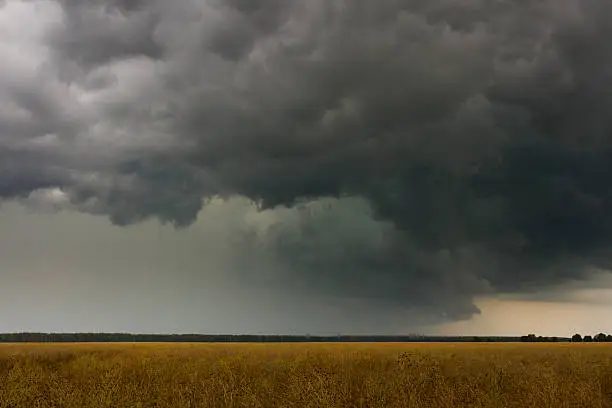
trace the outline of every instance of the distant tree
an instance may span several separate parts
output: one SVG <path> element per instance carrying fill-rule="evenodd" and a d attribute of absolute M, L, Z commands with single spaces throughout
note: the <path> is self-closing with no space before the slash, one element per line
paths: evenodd
<path fill-rule="evenodd" d="M 608 334 L 606 337 L 606 341 L 608 342 L 612 342 L 612 335 Z"/>
<path fill-rule="evenodd" d="M 592 336 L 588 335 L 585 335 L 583 339 L 583 342 L 593 342 L 593 340 Z"/>
<path fill-rule="evenodd" d="M 582 342 L 583 340 L 582 336 L 579 334 L 577 333 L 573 335 L 571 339 L 572 342 Z"/>
<path fill-rule="evenodd" d="M 603 333 L 599 333 L 594 337 L 594 341 L 597 342 L 605 342 L 606 340 L 606 335 Z"/>
<path fill-rule="evenodd" d="M 529 334 L 525 336 L 523 336 L 521 337 L 521 341 L 526 342 L 536 342 L 537 340 L 537 338 L 535 334 Z"/>

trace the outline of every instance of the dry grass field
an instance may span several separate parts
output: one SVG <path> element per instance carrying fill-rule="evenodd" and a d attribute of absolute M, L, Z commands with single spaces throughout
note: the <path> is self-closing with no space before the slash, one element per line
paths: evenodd
<path fill-rule="evenodd" d="M 506 343 L 464 344 L 454 343 L 394 344 L 153 344 L 110 343 L 104 344 L 0 344 L 0 407 L 178 407 L 322 407 L 565 407 L 612 407 L 612 344 L 510 344 Z"/>

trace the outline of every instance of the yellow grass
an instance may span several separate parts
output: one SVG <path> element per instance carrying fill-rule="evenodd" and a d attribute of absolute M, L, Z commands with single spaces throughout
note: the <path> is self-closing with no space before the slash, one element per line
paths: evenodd
<path fill-rule="evenodd" d="M 0 407 L 265 407 L 538 407 L 612 407 L 612 345 L 608 344 L 238 344 L 116 344 L 0 344 Z"/>

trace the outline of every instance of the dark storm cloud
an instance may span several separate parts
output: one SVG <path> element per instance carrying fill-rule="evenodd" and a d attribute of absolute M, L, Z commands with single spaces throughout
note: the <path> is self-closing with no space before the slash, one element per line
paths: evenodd
<path fill-rule="evenodd" d="M 144 8 L 145 3 L 141 1 L 87 1 L 83 2 L 67 1 L 62 2 L 65 13 L 65 24 L 52 31 L 50 36 L 53 47 L 60 53 L 63 58 L 67 58 L 87 67 L 91 67 L 107 63 L 113 60 L 143 55 L 152 58 L 160 58 L 162 49 L 151 37 L 157 21 L 156 14 Z"/>
<path fill-rule="evenodd" d="M 182 227 L 192 222 L 205 197 L 245 195 L 265 210 L 328 197 L 359 197 L 368 205 L 341 198 L 328 210 L 295 209 L 293 221 L 283 220 L 262 235 L 245 235 L 241 248 L 273 255 L 286 279 L 317 291 L 389 302 L 444 317 L 463 318 L 477 311 L 471 301 L 477 294 L 528 290 L 583 276 L 588 266 L 608 267 L 611 258 L 606 254 L 612 240 L 612 189 L 606 179 L 612 168 L 611 122 L 612 112 L 612 50 L 608 45 L 612 7 L 607 1 L 391 1 L 178 1 L 160 2 L 54 2 L 58 19 L 40 19 L 40 36 L 13 30 L 33 57 L 18 59 L 0 82 L 0 86 L 36 78 L 39 84 L 27 99 L 11 93 L 0 123 L 3 156 L 16 144 L 20 152 L 41 154 L 40 162 L 18 164 L 24 175 L 0 178 L 4 198 L 41 188 L 61 187 L 76 209 L 107 215 L 120 226 L 154 216 Z M 36 67 L 29 76 L 18 66 Z M 18 10 L 14 0 L 4 10 Z M 52 104 L 63 94 L 62 105 Z"/>
<path fill-rule="evenodd" d="M 60 186 L 62 186 L 69 180 L 69 176 L 66 171 L 51 164 L 46 164 L 41 157 L 33 154 L 29 154 L 18 151 L 8 151 L 0 151 L 0 173 L 2 176 L 0 179 L 0 196 L 4 198 L 14 198 L 27 197 L 32 191 Z"/>

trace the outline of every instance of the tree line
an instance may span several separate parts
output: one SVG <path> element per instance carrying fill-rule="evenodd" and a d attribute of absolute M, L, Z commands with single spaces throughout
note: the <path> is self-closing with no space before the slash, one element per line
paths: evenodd
<path fill-rule="evenodd" d="M 525 336 L 521 336 L 521 341 L 524 342 L 558 342 L 560 338 L 552 336 L 554 337 L 537 336 L 534 334 L 529 334 Z"/>
<path fill-rule="evenodd" d="M 571 337 L 554 337 L 538 336 L 531 334 L 520 336 L 436 336 L 415 335 L 395 336 L 365 335 L 346 335 L 324 336 L 298 335 L 206 334 L 142 334 L 120 333 L 57 333 L 24 332 L 20 333 L 0 333 L 0 343 L 15 343 L 30 342 L 34 343 L 79 342 L 199 342 L 220 343 L 243 342 L 247 343 L 308 342 L 515 342 L 519 341 L 524 342 L 612 342 L 612 335 L 600 333 L 593 336 L 576 334 Z"/>
<path fill-rule="evenodd" d="M 568 341 L 575 342 L 612 342 L 612 335 L 609 334 L 599 333 L 593 336 L 589 335 L 585 335 L 584 337 L 580 334 L 576 332 Z M 555 337 L 549 337 L 537 336 L 534 334 L 529 334 L 525 336 L 521 336 L 521 342 L 552 342 L 565 341 Z"/>
<path fill-rule="evenodd" d="M 0 343 L 15 343 L 30 342 L 34 343 L 79 342 L 217 342 L 221 343 L 242 342 L 254 343 L 261 342 L 269 343 L 284 342 L 514 342 L 518 341 L 519 337 L 483 336 L 435 336 L 415 335 L 393 336 L 369 335 L 340 335 L 328 336 L 294 335 L 254 335 L 222 334 L 141 334 L 119 333 L 55 333 L 24 332 L 20 333 L 0 333 Z"/>
<path fill-rule="evenodd" d="M 585 335 L 584 338 L 581 334 L 577 333 L 571 337 L 571 341 L 574 342 L 612 342 L 612 335 L 608 334 L 600 333 L 594 336 L 589 335 Z"/>

